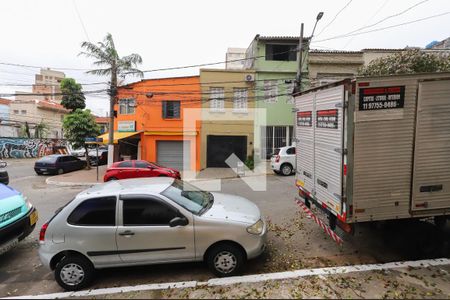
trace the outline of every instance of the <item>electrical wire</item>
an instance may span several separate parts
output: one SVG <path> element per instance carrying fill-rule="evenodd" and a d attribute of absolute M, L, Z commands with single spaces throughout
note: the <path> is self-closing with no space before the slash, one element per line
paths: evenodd
<path fill-rule="evenodd" d="M 341 8 L 330 22 L 316 35 L 316 37 L 320 36 L 337 18 L 352 2 L 354 0 L 350 0 L 344 5 L 345 6 Z"/>
<path fill-rule="evenodd" d="M 382 4 L 377 10 L 371 17 L 367 22 L 365 22 L 364 26 L 365 26 L 375 18 L 379 13 L 387 4 L 390 0 L 385 0 Z M 343 48 L 344 49 L 346 49 L 350 43 L 354 40 L 355 37 L 350 37 L 352 38 L 348 41 L 346 43 Z"/>
<path fill-rule="evenodd" d="M 424 21 L 427 20 L 444 16 L 450 14 L 450 10 L 446 12 L 442 13 L 422 18 L 402 23 L 389 26 L 371 30 L 367 31 L 354 33 L 352 34 L 344 35 L 340 35 L 312 42 L 313 44 L 316 43 L 332 40 L 355 36 L 366 34 L 374 32 L 383 31 L 389 29 L 411 24 Z"/>
<path fill-rule="evenodd" d="M 431 1 L 429 0 L 424 0 L 422 1 L 417 3 L 400 12 L 386 17 L 381 20 L 369 25 L 364 26 L 354 30 L 347 33 L 346 34 L 346 35 L 358 32 L 362 30 L 370 28 L 380 24 L 388 20 L 393 18 L 398 17 L 419 6 L 425 3 Z M 384 5 L 388 2 L 386 1 L 383 5 Z M 381 8 L 377 11 L 380 11 L 382 7 L 379 7 Z"/>

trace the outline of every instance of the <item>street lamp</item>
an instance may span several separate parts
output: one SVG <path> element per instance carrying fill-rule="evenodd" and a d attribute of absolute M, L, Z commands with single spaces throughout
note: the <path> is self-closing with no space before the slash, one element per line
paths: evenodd
<path fill-rule="evenodd" d="M 309 43 L 314 35 L 315 30 L 318 22 L 323 16 L 324 14 L 323 12 L 319 12 L 319 14 L 317 15 L 315 24 L 310 38 L 309 41 Z"/>
<path fill-rule="evenodd" d="M 300 36 L 298 50 L 299 51 L 298 60 L 298 67 L 296 79 L 295 92 L 297 92 L 301 91 L 302 72 L 303 58 L 303 35 L 304 25 L 302 22 L 301 25 Z M 316 28 L 318 21 L 322 18 L 324 14 L 323 12 L 319 12 L 316 18 L 316 21 L 313 29 L 312 34 L 309 38 L 307 44 L 307 49 L 309 49 L 310 44 Z"/>

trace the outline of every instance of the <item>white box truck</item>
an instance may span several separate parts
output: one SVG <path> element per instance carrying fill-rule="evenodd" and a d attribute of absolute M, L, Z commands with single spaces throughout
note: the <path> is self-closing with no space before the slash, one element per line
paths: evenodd
<path fill-rule="evenodd" d="M 295 94 L 297 160 L 296 165 L 296 184 L 307 207 L 312 203 L 327 213 L 331 229 L 338 226 L 348 233 L 352 232 L 356 223 L 400 219 L 434 217 L 437 223 L 444 225 L 450 213 L 450 73 L 434 73 L 349 79 L 311 89 Z"/>

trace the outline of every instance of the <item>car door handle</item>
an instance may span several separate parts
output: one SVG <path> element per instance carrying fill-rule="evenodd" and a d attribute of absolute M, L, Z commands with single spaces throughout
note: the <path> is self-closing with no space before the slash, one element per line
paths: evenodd
<path fill-rule="evenodd" d="M 134 232 L 128 230 L 120 233 L 119 234 L 119 235 L 124 236 L 131 236 L 135 234 Z"/>

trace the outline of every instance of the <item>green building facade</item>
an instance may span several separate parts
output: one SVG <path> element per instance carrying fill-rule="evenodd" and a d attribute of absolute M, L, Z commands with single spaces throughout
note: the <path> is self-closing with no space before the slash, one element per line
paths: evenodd
<path fill-rule="evenodd" d="M 261 129 L 261 145 L 255 145 L 255 151 L 257 148 L 261 159 L 269 158 L 276 148 L 291 145 L 293 138 L 293 128 L 295 115 L 293 111 L 294 106 L 293 99 L 291 95 L 294 87 L 298 64 L 297 62 L 299 37 L 265 37 L 256 35 L 246 52 L 245 68 L 255 70 L 255 108 L 266 109 L 266 124 Z M 306 56 L 308 52 L 304 51 L 303 77 L 302 86 L 307 86 L 307 60 Z M 304 42 L 306 46 L 307 41 L 305 38 Z"/>

